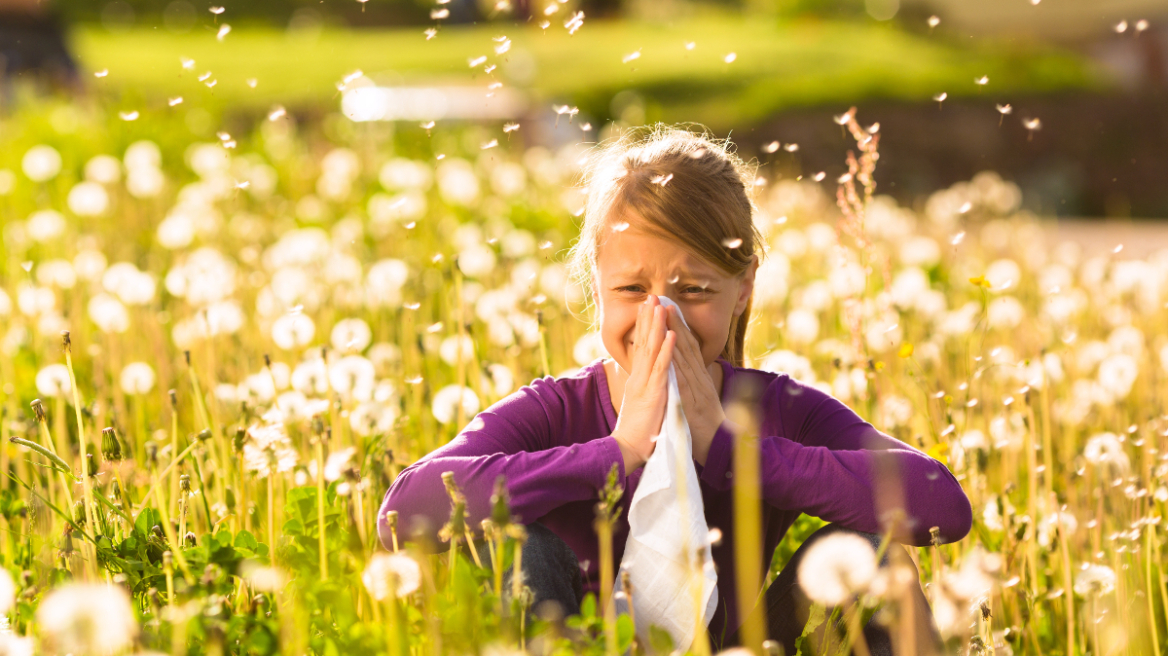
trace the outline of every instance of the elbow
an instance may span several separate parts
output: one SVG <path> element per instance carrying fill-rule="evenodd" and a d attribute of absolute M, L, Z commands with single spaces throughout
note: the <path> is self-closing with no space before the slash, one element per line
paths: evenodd
<path fill-rule="evenodd" d="M 438 538 L 438 532 L 444 520 L 438 517 L 442 510 L 449 512 L 448 506 L 435 503 L 431 494 L 419 480 L 410 480 L 416 472 L 408 468 L 399 474 L 388 490 L 379 509 L 377 525 L 380 540 L 385 549 L 394 550 L 395 542 L 399 547 L 410 541 L 426 553 L 435 553 L 444 550 L 444 546 Z M 445 493 L 439 484 L 440 501 L 445 501 Z M 396 513 L 394 522 L 389 522 L 390 513 Z"/>
<path fill-rule="evenodd" d="M 949 501 L 941 506 L 941 514 L 930 527 L 926 527 L 926 544 L 932 544 L 932 528 L 937 528 L 938 532 L 937 540 L 939 544 L 946 544 L 956 542 L 967 536 L 971 530 L 973 521 L 971 504 L 966 494 L 957 481 L 952 480 L 952 491 L 946 497 Z"/>

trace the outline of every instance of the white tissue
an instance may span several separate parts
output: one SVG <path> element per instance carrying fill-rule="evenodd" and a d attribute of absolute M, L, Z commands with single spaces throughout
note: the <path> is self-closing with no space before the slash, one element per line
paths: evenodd
<path fill-rule="evenodd" d="M 657 445 L 646 463 L 628 512 L 630 529 L 620 568 L 630 574 L 636 631 L 646 645 L 651 624 L 670 632 L 677 649 L 684 652 L 694 641 L 698 607 L 702 608 L 701 625 L 707 626 L 717 605 L 717 578 L 709 546 L 709 530 L 705 520 L 703 502 L 692 454 L 691 435 L 681 404 L 675 366 L 670 363 L 667 406 L 661 431 L 654 439 Z M 627 596 L 616 601 L 618 613 L 628 611 Z M 659 296 L 662 307 L 677 306 L 670 298 Z M 615 589 L 621 589 L 618 575 Z M 704 556 L 698 563 L 699 548 Z M 701 570 L 691 575 L 691 568 Z"/>

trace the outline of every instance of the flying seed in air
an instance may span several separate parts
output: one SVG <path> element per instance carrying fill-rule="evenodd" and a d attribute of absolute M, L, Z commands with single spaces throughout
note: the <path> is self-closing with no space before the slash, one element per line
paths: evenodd
<path fill-rule="evenodd" d="M 651 181 L 654 184 L 658 184 L 663 187 L 667 185 L 669 181 L 673 179 L 673 174 L 671 173 L 666 175 L 659 175 L 652 178 Z"/>
<path fill-rule="evenodd" d="M 102 78 L 107 77 L 109 72 L 108 69 L 103 69 L 95 72 L 94 75 L 97 78 Z"/>
<path fill-rule="evenodd" d="M 584 11 L 578 11 L 570 17 L 564 24 L 564 26 L 568 31 L 570 35 L 574 35 L 577 30 L 582 26 L 584 17 Z"/>
<path fill-rule="evenodd" d="M 168 99 L 168 106 L 173 107 L 183 102 L 183 98 L 180 96 L 176 97 Z"/>
<path fill-rule="evenodd" d="M 443 8 L 431 10 L 430 15 L 431 20 L 439 20 L 444 19 L 449 17 L 450 13 L 449 9 Z"/>
<path fill-rule="evenodd" d="M 268 121 L 274 121 L 279 119 L 285 116 L 287 112 L 283 106 L 277 105 L 269 112 L 268 117 Z"/>
<path fill-rule="evenodd" d="M 728 238 L 722 241 L 722 245 L 730 249 L 737 249 L 742 245 L 743 241 L 741 238 Z"/>
<path fill-rule="evenodd" d="M 470 68 L 475 68 L 483 64 L 487 61 L 487 57 L 484 55 L 469 59 L 468 62 Z"/>
<path fill-rule="evenodd" d="M 813 179 L 817 182 L 821 182 L 826 176 L 825 172 L 820 172 L 816 173 L 813 177 Z"/>
<path fill-rule="evenodd" d="M 726 64 L 732 63 L 736 60 L 737 56 L 735 52 L 729 52 L 723 59 Z"/>
<path fill-rule="evenodd" d="M 503 127 L 503 131 L 508 134 L 517 130 L 521 127 L 518 123 L 506 123 Z"/>
<path fill-rule="evenodd" d="M 773 154 L 779 149 L 781 145 L 779 141 L 773 141 L 762 146 L 762 151 L 769 154 Z"/>
<path fill-rule="evenodd" d="M 119 117 L 124 121 L 133 121 L 139 118 L 139 112 L 135 110 L 136 111 L 123 112 L 119 112 Z"/>
<path fill-rule="evenodd" d="M 941 20 L 938 16 L 934 15 L 928 18 L 927 23 L 931 29 L 936 27 L 940 24 Z"/>
<path fill-rule="evenodd" d="M 438 31 L 434 28 L 428 28 L 423 32 L 425 36 L 427 41 L 433 39 L 436 35 Z"/>
<path fill-rule="evenodd" d="M 790 143 L 783 146 L 783 149 L 787 152 L 791 153 L 795 152 L 799 150 L 798 144 L 794 143 Z"/>
<path fill-rule="evenodd" d="M 193 70 L 195 66 L 195 60 L 187 58 L 181 58 L 180 60 L 182 68 L 186 70 Z"/>
<path fill-rule="evenodd" d="M 639 49 L 622 57 L 622 63 L 628 63 L 637 59 L 641 58 L 641 50 Z"/>
<path fill-rule="evenodd" d="M 216 39 L 222 42 L 225 37 L 230 32 L 232 28 L 229 24 L 223 24 L 218 31 Z"/>

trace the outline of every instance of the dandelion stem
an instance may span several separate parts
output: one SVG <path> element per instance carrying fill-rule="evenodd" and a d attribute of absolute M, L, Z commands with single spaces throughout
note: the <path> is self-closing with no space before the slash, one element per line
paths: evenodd
<path fill-rule="evenodd" d="M 97 525 L 95 521 L 93 493 L 88 468 L 88 459 L 87 455 L 89 447 L 82 416 L 81 403 L 76 377 L 72 362 L 69 335 L 65 331 L 64 336 L 66 363 L 69 374 L 74 403 L 81 457 L 82 477 L 83 490 L 86 519 L 91 531 L 97 533 Z M 90 552 L 91 561 L 87 564 L 91 574 L 96 576 L 96 549 L 95 544 L 85 548 Z"/>
<path fill-rule="evenodd" d="M 192 451 L 198 445 L 198 441 L 192 441 L 176 458 L 172 460 L 153 483 L 151 487 L 141 501 L 138 514 L 146 507 L 147 503 L 157 488 L 160 480 L 165 479 L 166 475 Z M 163 506 L 167 504 L 159 504 Z"/>
<path fill-rule="evenodd" d="M 315 444 L 317 459 L 317 473 L 316 477 L 317 491 L 318 534 L 319 562 L 319 574 L 322 581 L 328 581 L 328 564 L 325 534 L 325 517 L 324 450 L 323 439 L 318 435 Z"/>

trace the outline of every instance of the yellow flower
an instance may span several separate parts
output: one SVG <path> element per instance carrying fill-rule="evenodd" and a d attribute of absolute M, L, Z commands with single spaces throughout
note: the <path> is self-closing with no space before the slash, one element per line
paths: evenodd
<path fill-rule="evenodd" d="M 901 345 L 898 352 L 898 356 L 902 358 L 908 358 L 912 356 L 914 349 L 913 344 L 906 342 Z"/>

